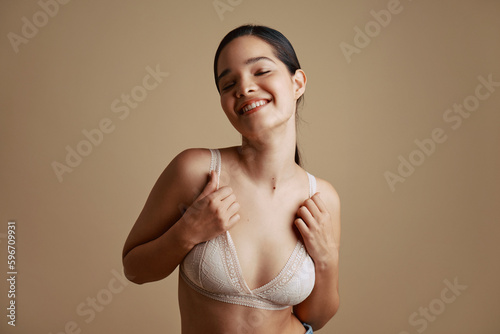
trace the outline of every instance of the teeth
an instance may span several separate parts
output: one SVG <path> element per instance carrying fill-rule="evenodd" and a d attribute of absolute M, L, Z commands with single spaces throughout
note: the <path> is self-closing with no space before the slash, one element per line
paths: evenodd
<path fill-rule="evenodd" d="M 266 101 L 264 100 L 259 101 L 255 102 L 250 105 L 245 106 L 242 110 L 243 112 L 247 112 L 259 106 L 266 104 Z"/>

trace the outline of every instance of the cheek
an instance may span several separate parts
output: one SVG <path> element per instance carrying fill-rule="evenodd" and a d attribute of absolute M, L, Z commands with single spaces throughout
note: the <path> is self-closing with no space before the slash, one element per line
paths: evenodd
<path fill-rule="evenodd" d="M 276 83 L 275 87 L 276 87 L 275 93 L 277 101 L 277 105 L 286 110 L 295 106 L 295 100 L 293 88 L 289 81 L 281 80 L 280 82 Z"/>
<path fill-rule="evenodd" d="M 233 125 L 234 121 L 237 117 L 233 109 L 234 107 L 234 100 L 230 98 L 223 96 L 221 96 L 220 103 L 223 110 L 226 116 Z"/>
<path fill-rule="evenodd" d="M 268 86 L 274 90 L 274 92 L 277 96 L 279 98 L 283 101 L 286 101 L 294 98 L 293 91 L 293 86 L 289 78 L 281 76 L 282 77 L 277 77 L 270 81 Z"/>
<path fill-rule="evenodd" d="M 223 95 L 221 95 L 220 99 L 220 103 L 222 108 L 226 114 L 227 114 L 227 113 L 229 106 L 229 102 L 227 97 Z"/>

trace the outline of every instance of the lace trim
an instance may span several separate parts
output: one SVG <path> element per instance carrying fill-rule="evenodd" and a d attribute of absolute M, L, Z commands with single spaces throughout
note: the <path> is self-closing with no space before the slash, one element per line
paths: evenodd
<path fill-rule="evenodd" d="M 219 240 L 220 247 L 226 255 L 227 266 L 231 283 L 241 292 L 245 292 L 252 295 L 268 295 L 278 290 L 289 282 L 300 267 L 307 255 L 304 245 L 299 240 L 283 268 L 274 279 L 262 286 L 251 290 L 244 279 L 234 243 L 228 230 L 226 232 L 225 238 L 221 236 Z"/>
<path fill-rule="evenodd" d="M 276 277 L 268 283 L 251 291 L 242 275 L 241 268 L 237 257 L 236 250 L 229 233 L 219 235 L 216 239 L 220 247 L 221 255 L 225 259 L 224 264 L 226 274 L 234 288 L 238 291 L 239 295 L 235 295 L 221 294 L 208 291 L 191 281 L 187 275 L 181 270 L 180 273 L 182 278 L 196 291 L 210 298 L 223 302 L 255 308 L 271 310 L 281 310 L 289 307 L 292 305 L 283 305 L 269 301 L 266 297 L 271 295 L 282 289 L 293 277 L 295 273 L 299 270 L 307 255 L 304 245 L 298 241 L 293 251 L 284 267 Z M 204 251 L 195 253 L 195 258 L 198 258 Z"/>
<path fill-rule="evenodd" d="M 221 170 L 221 158 L 220 151 L 217 149 L 209 149 L 211 153 L 211 161 L 209 173 L 213 170 L 216 170 L 217 174 L 217 189 L 219 189 L 219 185 Z"/>
<path fill-rule="evenodd" d="M 244 289 L 242 282 L 244 282 L 239 265 L 238 260 L 235 249 L 232 248 L 229 242 L 231 238 L 227 230 L 225 235 L 222 234 L 217 237 L 217 240 L 219 244 L 219 248 L 222 254 L 221 255 L 224 259 L 224 266 L 227 276 L 232 285 L 236 288 L 239 293 L 246 293 L 250 292 L 247 286 L 244 286 L 248 289 Z"/>
<path fill-rule="evenodd" d="M 261 309 L 272 310 L 281 310 L 290 307 L 289 305 L 279 305 L 275 303 L 267 301 L 257 296 L 253 295 L 226 295 L 216 294 L 203 289 L 198 286 L 193 282 L 185 275 L 183 271 L 180 271 L 180 275 L 185 282 L 192 288 L 199 293 L 205 296 L 221 302 L 229 303 L 243 306 Z"/>
<path fill-rule="evenodd" d="M 269 295 L 279 290 L 290 281 L 301 266 L 307 255 L 304 245 L 299 241 L 298 241 L 293 251 L 284 267 L 276 277 L 268 283 L 261 287 L 252 291 L 255 293 L 261 295 Z"/>

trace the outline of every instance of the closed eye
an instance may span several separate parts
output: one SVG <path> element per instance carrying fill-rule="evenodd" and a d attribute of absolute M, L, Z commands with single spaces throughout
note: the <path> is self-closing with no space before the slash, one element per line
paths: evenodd
<path fill-rule="evenodd" d="M 259 76 L 260 76 L 268 73 L 272 71 L 269 70 L 267 71 L 262 71 L 258 72 L 254 75 Z"/>
<path fill-rule="evenodd" d="M 230 83 L 228 84 L 224 86 L 223 85 L 222 91 L 225 91 L 229 89 L 234 86 L 234 83 Z"/>

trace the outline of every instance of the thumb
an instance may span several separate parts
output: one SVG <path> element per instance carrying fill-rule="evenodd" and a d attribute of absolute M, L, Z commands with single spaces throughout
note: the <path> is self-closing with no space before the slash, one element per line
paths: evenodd
<path fill-rule="evenodd" d="M 217 178 L 216 171 L 212 170 L 209 175 L 210 178 L 208 182 L 203 190 L 200 194 L 196 199 L 197 200 L 199 200 L 205 197 L 211 193 L 217 190 Z"/>

